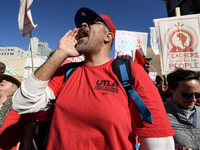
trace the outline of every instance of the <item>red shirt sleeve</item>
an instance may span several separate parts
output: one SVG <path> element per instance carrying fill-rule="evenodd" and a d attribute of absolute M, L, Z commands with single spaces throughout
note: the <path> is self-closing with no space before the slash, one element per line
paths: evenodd
<path fill-rule="evenodd" d="M 167 114 L 165 110 L 163 102 L 158 91 L 156 87 L 153 83 L 151 79 L 142 66 L 134 62 L 131 62 L 132 71 L 134 79 L 134 81 L 133 86 L 138 94 L 146 105 L 150 111 L 152 115 L 152 118 L 153 124 L 147 123 L 143 121 L 142 120 L 139 114 L 137 107 L 132 99 L 130 97 L 130 109 L 132 117 L 133 131 L 133 133 L 140 136 L 153 137 L 163 137 L 175 135 L 175 134 L 167 116 Z"/>

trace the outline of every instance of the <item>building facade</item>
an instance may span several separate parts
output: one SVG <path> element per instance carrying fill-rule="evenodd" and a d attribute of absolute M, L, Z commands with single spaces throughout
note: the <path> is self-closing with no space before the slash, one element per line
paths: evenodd
<path fill-rule="evenodd" d="M 0 57 L 26 57 L 27 56 L 27 52 L 22 49 L 18 47 L 0 47 Z"/>
<path fill-rule="evenodd" d="M 200 0 L 162 0 L 165 1 L 168 14 L 168 17 L 171 17 L 176 16 L 176 12 L 175 11 L 176 7 L 180 7 L 180 11 L 181 15 L 197 14 L 200 13 Z"/>
<path fill-rule="evenodd" d="M 52 52 L 52 50 L 48 47 L 48 43 L 46 42 L 40 42 L 38 38 L 37 37 L 33 37 L 32 39 L 33 43 L 32 41 L 33 45 L 33 52 L 34 56 L 49 56 L 50 52 Z M 29 51 L 28 49 L 30 55 L 30 43 L 29 45 Z"/>
<path fill-rule="evenodd" d="M 29 57 L 31 56 L 30 45 L 29 43 L 29 50 L 24 50 L 18 47 L 0 47 L 0 57 Z M 45 57 L 49 56 L 50 52 L 52 52 L 52 50 L 48 47 L 48 43 L 46 42 L 39 42 L 39 39 L 37 37 L 33 37 L 32 39 L 33 47 L 33 56 L 38 56 Z"/>

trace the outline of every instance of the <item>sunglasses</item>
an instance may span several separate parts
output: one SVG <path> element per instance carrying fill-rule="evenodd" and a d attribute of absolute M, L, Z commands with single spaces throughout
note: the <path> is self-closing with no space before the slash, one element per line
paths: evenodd
<path fill-rule="evenodd" d="M 104 25 L 104 22 L 101 18 L 97 17 L 93 17 L 89 18 L 89 19 L 85 21 L 88 25 L 90 25 L 98 23 L 103 23 Z"/>
<path fill-rule="evenodd" d="M 181 93 L 182 97 L 187 99 L 192 97 L 194 94 L 196 99 L 200 98 L 200 93 Z"/>

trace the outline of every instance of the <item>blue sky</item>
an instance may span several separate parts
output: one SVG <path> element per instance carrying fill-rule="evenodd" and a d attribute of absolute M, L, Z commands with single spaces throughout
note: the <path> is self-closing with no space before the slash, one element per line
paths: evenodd
<path fill-rule="evenodd" d="M 167 12 L 165 2 L 161 0 L 33 0 L 31 7 L 30 6 L 34 24 L 38 24 L 38 27 L 34 30 L 32 30 L 32 37 L 37 37 L 40 42 L 48 42 L 49 46 L 52 50 L 55 50 L 60 39 L 67 31 L 75 27 L 74 20 L 74 16 L 77 10 L 82 7 L 87 7 L 92 9 L 98 13 L 108 15 L 111 19 L 115 25 L 117 30 L 123 30 L 139 32 L 144 32 L 148 33 L 148 47 L 150 47 L 150 30 L 149 28 L 154 26 L 153 19 L 166 18 L 167 16 Z M 27 50 L 29 45 L 29 33 L 24 38 L 21 34 L 18 27 L 18 16 L 20 5 L 20 0 L 0 0 L 0 46 L 8 47 L 9 46 L 15 46 Z M 111 58 L 114 58 L 114 48 L 112 48 L 110 55 Z"/>

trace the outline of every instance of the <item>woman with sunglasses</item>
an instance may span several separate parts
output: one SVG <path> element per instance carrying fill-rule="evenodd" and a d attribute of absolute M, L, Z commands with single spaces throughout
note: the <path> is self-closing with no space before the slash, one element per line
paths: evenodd
<path fill-rule="evenodd" d="M 200 98 L 200 88 L 199 77 L 198 73 L 194 72 L 194 71 L 177 68 L 176 70 L 171 73 L 167 75 L 168 87 L 169 89 L 172 94 L 172 98 L 169 101 L 165 102 L 165 108 L 168 115 L 168 117 L 173 128 L 176 134 L 174 137 L 175 142 L 176 150 L 200 150 L 200 107 L 195 105 L 196 101 Z"/>
<path fill-rule="evenodd" d="M 31 114 L 25 114 L 21 115 L 16 112 L 11 108 L 12 104 L 12 100 L 13 95 L 17 89 L 18 89 L 21 84 L 22 79 L 18 76 L 16 75 L 12 75 L 12 76 L 0 73 L 0 150 L 18 150 L 16 149 L 30 150 L 32 149 L 33 137 L 33 115 Z"/>

